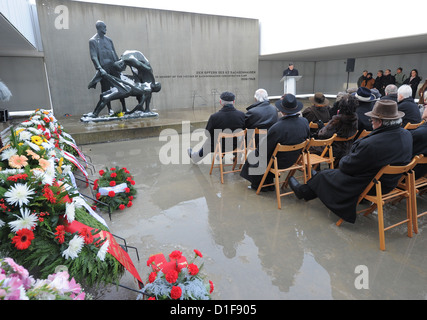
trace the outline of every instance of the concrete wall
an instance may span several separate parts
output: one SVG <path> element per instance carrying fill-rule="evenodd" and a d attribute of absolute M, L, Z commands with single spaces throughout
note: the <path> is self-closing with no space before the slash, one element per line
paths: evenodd
<path fill-rule="evenodd" d="M 0 108 L 6 109 L 10 112 L 21 111 L 31 111 L 37 108 L 42 108 L 51 109 L 48 91 L 44 62 L 43 57 L 6 57 L 0 56 L 0 79 L 8 87 L 12 94 L 12 97 L 9 101 L 5 102 L 0 101 Z"/>
<path fill-rule="evenodd" d="M 87 85 L 96 72 L 89 56 L 88 40 L 96 33 L 95 22 L 102 19 L 107 25 L 107 36 L 112 38 L 119 57 L 125 50 L 139 50 L 148 58 L 153 68 L 155 77 L 162 85 L 162 90 L 158 93 L 153 93 L 152 108 L 161 114 L 162 110 L 185 108 L 212 107 L 213 103 L 218 103 L 220 93 L 227 90 L 235 92 L 237 96 L 236 104 L 247 105 L 251 103 L 258 84 L 259 27 L 258 20 L 186 13 L 140 8 L 125 7 L 69 1 L 53 0 L 37 0 L 37 6 L 54 110 L 60 114 L 67 113 L 79 115 L 93 110 L 99 97 L 100 88 L 88 90 Z M 67 28 L 58 28 L 59 15 L 69 18 Z M 136 100 L 128 97 L 127 104 L 129 109 L 134 107 Z M 55 13 L 55 9 L 62 5 L 68 10 L 59 14 Z M 112 106 L 118 111 L 119 103 L 115 102 Z"/>
<path fill-rule="evenodd" d="M 395 74 L 397 68 L 402 67 L 405 74 L 409 77 L 410 71 L 414 68 L 418 70 L 419 76 L 422 77 L 421 86 L 427 78 L 427 52 L 427 48 L 425 53 L 359 58 L 356 59 L 354 72 L 350 72 L 349 79 L 346 70 L 346 65 L 347 59 L 326 61 L 310 62 L 301 62 L 295 61 L 295 66 L 303 77 L 297 84 L 297 94 L 310 94 L 319 91 L 328 94 L 336 94 L 347 89 L 347 80 L 349 88 L 357 86 L 357 80 L 365 69 L 371 72 L 375 78 L 378 70 L 384 70 L 388 68 L 392 70 L 392 74 Z M 259 86 L 265 88 L 271 96 L 283 95 L 283 86 L 280 82 L 282 71 L 287 68 L 288 61 L 266 61 L 260 60 L 259 65 Z"/>

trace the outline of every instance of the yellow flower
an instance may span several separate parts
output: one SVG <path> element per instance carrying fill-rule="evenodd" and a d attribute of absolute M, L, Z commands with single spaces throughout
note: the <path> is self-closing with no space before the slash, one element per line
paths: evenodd
<path fill-rule="evenodd" d="M 43 140 L 41 137 L 37 136 L 32 136 L 31 139 L 32 142 L 39 146 L 42 144 Z"/>
<path fill-rule="evenodd" d="M 125 113 L 121 112 L 117 114 L 118 116 L 119 117 L 123 117 L 125 115 L 123 114 Z"/>
<path fill-rule="evenodd" d="M 23 129 L 20 129 L 16 131 L 15 132 L 16 135 L 19 135 L 22 131 L 26 130 L 22 128 Z"/>
<path fill-rule="evenodd" d="M 16 169 L 19 169 L 29 164 L 27 163 L 28 158 L 24 156 L 14 155 L 9 158 L 9 166 Z"/>
<path fill-rule="evenodd" d="M 62 174 L 62 167 L 64 159 L 62 156 L 60 159 L 57 167 L 57 171 L 61 174 Z"/>

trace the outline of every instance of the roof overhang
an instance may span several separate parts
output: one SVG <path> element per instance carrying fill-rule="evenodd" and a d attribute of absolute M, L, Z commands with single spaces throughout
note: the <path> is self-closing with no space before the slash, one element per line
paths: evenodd
<path fill-rule="evenodd" d="M 259 61 L 298 61 L 302 62 L 306 61 L 314 62 L 319 61 L 338 60 L 350 58 L 359 58 L 381 56 L 396 55 L 420 53 L 427 52 L 427 34 L 421 34 L 403 37 L 391 38 L 365 42 L 344 44 L 340 45 L 286 52 L 265 55 L 261 55 Z"/>
<path fill-rule="evenodd" d="M 0 44 L 1 42 L 0 51 L 0 56 L 20 56 L 41 57 L 44 55 L 43 52 L 39 52 L 18 30 L 14 27 L 4 15 L 0 13 Z"/>

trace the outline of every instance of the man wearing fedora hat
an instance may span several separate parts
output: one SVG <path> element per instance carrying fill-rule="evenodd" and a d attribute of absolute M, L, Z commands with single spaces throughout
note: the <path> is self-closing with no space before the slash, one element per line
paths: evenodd
<path fill-rule="evenodd" d="M 265 172 L 268 163 L 278 143 L 285 145 L 293 145 L 301 143 L 310 137 L 310 130 L 308 122 L 305 118 L 301 117 L 299 112 L 303 109 L 303 104 L 297 100 L 294 95 L 288 93 L 280 100 L 275 103 L 276 107 L 283 116 L 273 125 L 268 129 L 267 136 L 262 139 L 254 152 L 250 153 L 241 171 L 240 175 L 251 183 L 251 188 L 256 190 Z M 299 151 L 295 152 L 288 152 L 285 154 L 280 154 L 277 156 L 279 168 L 286 168 L 294 164 L 299 156 Z M 265 183 L 268 184 L 273 182 L 273 175 L 269 174 Z"/>
<path fill-rule="evenodd" d="M 372 126 L 369 120 L 369 117 L 366 116 L 365 113 L 371 111 L 375 102 L 376 98 L 372 93 L 371 90 L 365 87 L 360 87 L 353 95 L 358 99 L 358 105 L 356 109 L 356 113 L 358 117 L 358 127 L 359 133 L 365 129 L 368 131 L 372 131 Z"/>
<path fill-rule="evenodd" d="M 315 96 L 308 98 L 313 104 L 302 112 L 302 116 L 306 118 L 310 122 L 317 123 L 321 121 L 323 123 L 327 123 L 331 118 L 329 110 L 330 108 L 330 103 L 323 93 L 318 92 L 313 95 Z"/>
<path fill-rule="evenodd" d="M 325 205 L 329 209 L 344 220 L 351 223 L 355 222 L 358 197 L 381 168 L 387 165 L 406 165 L 412 160 L 412 134 L 401 127 L 401 119 L 405 113 L 398 111 L 397 103 L 391 100 L 381 100 L 376 102 L 373 110 L 366 113 L 372 122 L 373 131 L 369 135 L 354 142 L 349 154 L 342 158 L 337 169 L 328 169 L 318 172 L 305 184 L 300 184 L 292 177 L 289 182 L 291 188 L 299 199 L 303 198 L 307 201 L 318 197 Z M 388 193 L 396 186 L 400 177 L 399 175 L 386 175 L 381 178 L 382 193 Z"/>

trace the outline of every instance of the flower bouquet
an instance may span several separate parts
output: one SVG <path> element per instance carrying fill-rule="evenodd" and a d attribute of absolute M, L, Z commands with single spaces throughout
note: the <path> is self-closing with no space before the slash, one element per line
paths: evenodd
<path fill-rule="evenodd" d="M 70 277 L 67 271 L 63 271 L 50 275 L 44 280 L 39 279 L 35 280 L 29 273 L 27 269 L 18 264 L 11 258 L 0 259 L 0 300 L 85 300 L 86 295 L 84 291 L 74 278 L 69 280 Z"/>
<path fill-rule="evenodd" d="M 169 254 L 169 263 L 165 258 L 163 254 L 152 255 L 147 262 L 147 266 L 151 266 L 153 270 L 148 277 L 148 282 L 143 289 L 143 293 L 149 297 L 149 300 L 179 300 L 210 300 L 214 287 L 212 281 L 205 283 L 203 278 L 200 274 L 203 264 L 199 268 L 194 262 L 196 258 L 203 257 L 200 251 L 194 249 L 195 255 L 190 264 L 180 251 L 176 250 Z"/>
<path fill-rule="evenodd" d="M 112 168 L 99 171 L 100 178 L 94 181 L 94 189 L 96 193 L 96 199 L 101 202 L 97 205 L 102 209 L 107 209 L 107 205 L 110 213 L 118 209 L 122 210 L 133 205 L 133 200 L 137 192 L 134 186 L 135 184 L 133 177 L 126 168 L 112 167 Z"/>
<path fill-rule="evenodd" d="M 0 255 L 11 257 L 29 270 L 36 270 L 44 278 L 53 273 L 58 264 L 66 266 L 71 274 L 77 281 L 90 285 L 105 283 L 117 283 L 124 271 L 123 266 L 111 254 L 107 253 L 108 239 L 99 236 L 99 231 L 108 231 L 108 227 L 100 221 L 88 211 L 88 205 L 80 195 L 69 174 L 70 169 L 61 156 L 63 152 L 49 142 L 45 135 L 30 126 L 18 126 L 18 129 L 12 129 L 10 138 L 6 146 L 0 150 Z M 76 222 L 85 228 L 71 228 Z"/>

